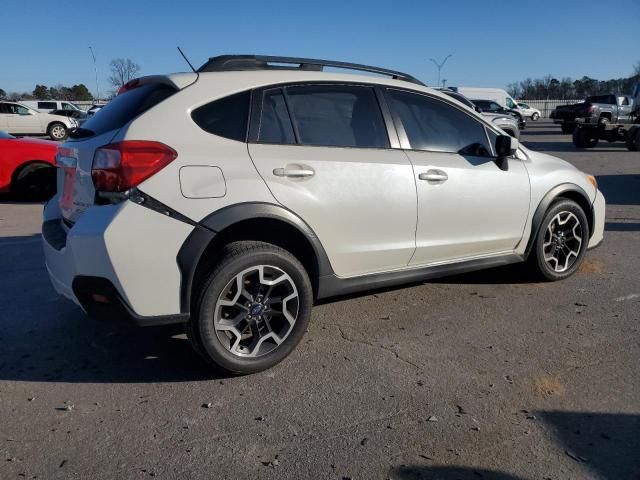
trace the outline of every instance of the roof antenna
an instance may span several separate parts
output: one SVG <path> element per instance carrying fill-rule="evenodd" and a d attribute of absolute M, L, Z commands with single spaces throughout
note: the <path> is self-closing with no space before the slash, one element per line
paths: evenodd
<path fill-rule="evenodd" d="M 194 73 L 197 73 L 196 69 L 193 66 L 186 56 L 182 50 L 178 45 L 177 48 L 179 52 L 182 56 Z"/>

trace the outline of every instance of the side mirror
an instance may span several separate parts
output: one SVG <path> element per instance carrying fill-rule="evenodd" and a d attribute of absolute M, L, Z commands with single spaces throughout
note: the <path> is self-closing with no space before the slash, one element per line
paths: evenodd
<path fill-rule="evenodd" d="M 482 113 L 482 109 L 476 105 L 474 105 L 475 111 L 479 113 Z"/>
<path fill-rule="evenodd" d="M 495 147 L 497 157 L 496 159 L 496 163 L 501 170 L 508 170 L 508 158 L 514 156 L 519 146 L 519 140 L 508 135 L 500 135 L 496 138 Z"/>

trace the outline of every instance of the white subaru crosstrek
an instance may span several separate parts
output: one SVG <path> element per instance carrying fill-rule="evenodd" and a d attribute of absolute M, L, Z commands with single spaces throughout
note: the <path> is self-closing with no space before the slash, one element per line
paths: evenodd
<path fill-rule="evenodd" d="M 603 240 L 605 201 L 593 178 L 560 159 L 528 150 L 470 108 L 400 72 L 373 67 L 320 60 L 245 55 L 213 57 L 196 72 L 144 77 L 129 82 L 109 105 L 74 132 L 58 150 L 58 194 L 45 206 L 43 229 L 46 264 L 55 289 L 81 306 L 92 318 L 130 318 L 141 326 L 183 322 L 194 348 L 211 363 L 236 374 L 268 369 L 291 353 L 307 329 L 313 303 L 324 298 L 472 270 L 526 261 L 543 279 L 560 280 L 576 272 L 587 250 Z M 322 72 L 325 66 L 381 74 L 376 76 Z"/>

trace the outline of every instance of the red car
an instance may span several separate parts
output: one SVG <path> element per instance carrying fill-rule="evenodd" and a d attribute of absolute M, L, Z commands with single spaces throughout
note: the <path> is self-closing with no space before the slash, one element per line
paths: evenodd
<path fill-rule="evenodd" d="M 48 199 L 56 192 L 56 179 L 55 156 L 57 148 L 57 142 L 30 138 L 17 138 L 4 132 L 0 131 L 0 192 L 10 192 L 19 196 L 40 199 Z"/>

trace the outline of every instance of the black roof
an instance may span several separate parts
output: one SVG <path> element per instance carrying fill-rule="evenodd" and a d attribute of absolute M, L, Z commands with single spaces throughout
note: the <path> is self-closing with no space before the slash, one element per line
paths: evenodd
<path fill-rule="evenodd" d="M 405 81 L 424 86 L 421 81 L 410 75 L 397 71 L 378 67 L 359 64 L 337 61 L 305 58 L 255 55 L 224 55 L 211 58 L 197 70 L 201 72 L 237 71 L 256 70 L 299 70 L 322 71 L 324 67 L 329 67 L 368 72 L 390 76 L 391 78 Z"/>

